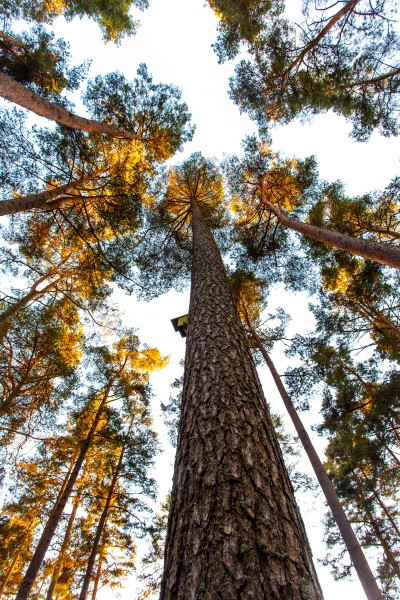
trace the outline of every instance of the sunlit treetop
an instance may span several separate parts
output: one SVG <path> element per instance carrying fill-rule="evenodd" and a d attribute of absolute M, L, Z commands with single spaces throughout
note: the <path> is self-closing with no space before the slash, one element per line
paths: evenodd
<path fill-rule="evenodd" d="M 245 249 L 248 256 L 255 261 L 270 254 L 279 256 L 287 250 L 293 255 L 293 248 L 286 248 L 288 233 L 287 229 L 281 226 L 265 201 L 266 200 L 286 211 L 295 213 L 301 210 L 313 193 L 317 180 L 316 160 L 312 157 L 303 160 L 293 159 L 284 159 L 277 153 L 272 150 L 270 137 L 262 140 L 250 135 L 243 142 L 244 153 L 243 157 L 232 156 L 225 160 L 223 167 L 230 206 L 233 213 L 235 238 Z"/>
<path fill-rule="evenodd" d="M 43 23 L 50 23 L 57 17 L 61 15 L 70 21 L 74 18 L 87 16 L 97 22 L 101 29 L 105 41 L 120 41 L 124 35 L 133 35 L 136 31 L 137 23 L 129 13 L 132 6 L 140 10 L 145 10 L 148 6 L 148 0 L 112 0 L 105 2 L 101 0 L 38 0 L 34 2 L 30 0 L 23 0 L 17 3 L 10 0 L 3 0 L 0 15 L 6 24 L 11 20 L 21 19 Z"/>
<path fill-rule="evenodd" d="M 162 195 L 161 200 L 154 206 L 154 223 L 163 228 L 169 239 L 174 239 L 180 248 L 184 246 L 190 251 L 191 227 L 191 213 L 193 202 L 197 203 L 200 207 L 204 216 L 208 220 L 210 227 L 219 227 L 226 222 L 222 177 L 213 161 L 205 159 L 200 153 L 195 153 L 182 164 L 170 168 L 165 183 L 166 191 Z"/>

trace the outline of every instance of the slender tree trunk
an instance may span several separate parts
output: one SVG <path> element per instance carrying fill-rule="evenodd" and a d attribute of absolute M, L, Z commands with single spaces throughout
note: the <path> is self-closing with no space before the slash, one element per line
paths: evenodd
<path fill-rule="evenodd" d="M 108 170 L 104 168 L 79 179 L 47 190 L 26 196 L 9 199 L 0 202 L 0 216 L 10 215 L 34 209 L 52 207 L 56 205 L 50 202 L 71 190 L 75 190 L 92 180 L 103 172 Z M 81 196 L 64 197 L 62 201 L 72 200 L 81 201 Z"/>
<path fill-rule="evenodd" d="M 332 483 L 328 476 L 307 432 L 304 427 L 302 422 L 269 355 L 246 313 L 245 314 L 248 328 L 253 339 L 261 353 L 271 373 L 287 411 L 292 421 L 301 442 L 307 454 L 336 523 L 339 529 L 368 600 L 383 600 L 383 596 L 378 586 L 361 547 L 353 531 L 350 523 L 342 507 Z"/>
<path fill-rule="evenodd" d="M 342 9 L 337 12 L 328 22 L 318 35 L 309 42 L 284 73 L 285 78 L 297 65 L 301 63 L 308 52 L 314 48 L 336 24 L 341 18 L 353 10 L 355 7 L 361 0 L 350 0 L 344 5 Z"/>
<path fill-rule="evenodd" d="M 196 202 L 192 200 L 193 253 L 191 294 L 183 398 L 165 555 L 164 573 L 160 596 L 162 600 L 183 600 L 205 598 L 267 598 L 281 600 L 321 599 L 322 595 L 314 568 L 305 532 L 247 342 L 230 290 L 225 270 L 216 244 Z"/>
<path fill-rule="evenodd" d="M 65 555 L 69 545 L 76 516 L 76 515 L 81 499 L 83 484 L 82 482 L 73 504 L 72 510 L 68 522 L 63 541 L 56 562 L 49 587 L 46 596 L 46 600 L 52 600 L 55 589 L 63 566 Z M 85 468 L 82 474 L 81 482 L 85 475 Z"/>
<path fill-rule="evenodd" d="M 264 190 L 262 185 L 262 190 L 263 202 L 277 217 L 282 224 L 293 230 L 301 233 L 308 237 L 325 243 L 329 246 L 346 251 L 354 255 L 369 259 L 395 268 L 400 270 L 400 249 L 381 242 L 375 242 L 354 237 L 335 231 L 319 227 L 293 219 L 287 216 L 276 206 L 271 202 L 265 198 Z"/>
<path fill-rule="evenodd" d="M 400 530 L 393 518 L 393 517 L 390 513 L 390 512 L 380 497 L 380 495 L 374 490 L 372 491 L 373 495 L 376 499 L 384 514 L 385 514 L 389 521 L 392 527 L 396 534 L 398 539 L 400 539 Z"/>
<path fill-rule="evenodd" d="M 379 76 L 372 78 L 355 82 L 346 87 L 352 88 L 353 87 L 368 85 L 380 82 L 391 78 L 400 74 L 400 67 L 394 69 Z M 387 233 L 383 230 L 376 230 L 381 233 Z M 398 233 L 397 236 L 400 237 Z"/>
<path fill-rule="evenodd" d="M 103 510 L 97 527 L 95 536 L 88 561 L 86 570 L 79 598 L 79 600 L 85 600 L 87 595 L 94 566 L 97 552 L 102 534 L 104 530 L 116 484 L 118 480 L 122 463 L 125 447 L 125 443 L 121 450 L 120 456 L 110 485 L 105 505 Z"/>
<path fill-rule="evenodd" d="M 98 424 L 111 389 L 112 381 L 110 381 L 105 390 L 89 432 L 81 444 L 81 449 L 64 490 L 49 517 L 46 524 L 40 540 L 31 560 L 20 587 L 15 600 L 26 600 L 35 581 L 37 575 L 41 567 L 44 557 L 49 546 L 71 493 L 94 436 Z"/>
<path fill-rule="evenodd" d="M 57 279 L 51 282 L 43 288 L 39 290 L 37 288 L 38 285 L 54 273 L 49 274 L 44 276 L 35 282 L 30 291 L 26 295 L 16 302 L 8 307 L 4 312 L 0 314 L 0 325 L 1 325 L 9 320 L 16 314 L 23 309 L 33 300 L 44 295 L 51 290 L 70 273 L 65 273 L 57 278 Z"/>
<path fill-rule="evenodd" d="M 364 506 L 365 512 L 368 518 L 368 521 L 372 528 L 381 546 L 389 564 L 390 564 L 396 576 L 400 579 L 400 568 L 395 556 L 392 551 L 390 546 L 381 531 L 374 517 L 369 509 Z"/>
<path fill-rule="evenodd" d="M 18 543 L 18 547 L 13 557 L 12 561 L 7 570 L 1 582 L 0 589 L 0 599 L 5 591 L 16 564 L 24 548 L 23 545 L 27 538 L 30 531 L 26 531 L 22 538 Z"/>
<path fill-rule="evenodd" d="M 130 131 L 110 124 L 80 117 L 42 97 L 38 94 L 22 85 L 4 73 L 0 73 L 0 95 L 11 102 L 31 111 L 40 116 L 44 117 L 57 123 L 71 128 L 89 132 L 91 133 L 106 134 L 116 137 L 140 141 L 145 141 L 141 137 Z"/>
<path fill-rule="evenodd" d="M 97 593 L 101 576 L 102 572 L 103 555 L 102 551 L 101 551 L 99 556 L 97 568 L 92 595 L 91 600 L 96 600 Z"/>

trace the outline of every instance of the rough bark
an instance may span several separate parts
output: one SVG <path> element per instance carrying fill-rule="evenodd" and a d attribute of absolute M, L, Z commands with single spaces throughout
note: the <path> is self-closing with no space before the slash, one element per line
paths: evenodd
<path fill-rule="evenodd" d="M 105 122 L 101 122 L 81 117 L 67 110 L 60 106 L 49 101 L 33 91 L 27 88 L 3 73 L 0 73 L 0 95 L 6 99 L 33 112 L 38 115 L 68 127 L 92 133 L 105 134 L 115 137 L 129 139 L 139 141 L 145 141 L 141 137 L 126 129 L 115 126 Z"/>
<path fill-rule="evenodd" d="M 329 246 L 343 250 L 355 255 L 378 262 L 400 270 L 400 249 L 381 242 L 375 242 L 354 237 L 335 231 L 319 227 L 293 219 L 287 216 L 276 206 L 271 202 L 265 198 L 264 192 L 262 192 L 263 202 L 276 216 L 281 223 L 293 230 L 299 232 L 312 239 L 326 243 Z"/>
<path fill-rule="evenodd" d="M 314 600 L 322 598 L 305 532 L 258 378 L 247 343 L 245 333 L 236 310 L 223 264 L 214 240 L 197 204 L 192 201 L 193 244 L 192 287 L 190 304 L 183 400 L 165 554 L 165 568 L 161 591 L 161 600 L 227 599 Z"/>
<path fill-rule="evenodd" d="M 27 196 L 8 199 L 0 202 L 0 216 L 10 215 L 34 209 L 40 209 L 53 208 L 59 205 L 55 200 L 60 196 L 71 190 L 77 189 L 95 178 L 108 169 L 102 169 L 76 180 L 74 180 L 66 184 L 52 188 L 36 194 L 27 195 Z M 81 201 L 81 196 L 63 197 L 63 202 L 70 201 Z"/>
<path fill-rule="evenodd" d="M 49 517 L 46 524 L 40 540 L 33 555 L 18 592 L 15 600 L 26 600 L 34 583 L 41 566 L 47 550 L 50 544 L 63 512 L 68 501 L 81 468 L 94 436 L 106 402 L 111 389 L 112 381 L 107 386 L 105 390 L 89 432 L 82 442 L 80 451 L 65 487 Z"/>
<path fill-rule="evenodd" d="M 379 588 L 361 547 L 353 531 L 350 523 L 342 507 L 332 483 L 328 476 L 307 432 L 300 418 L 272 361 L 256 331 L 247 316 L 247 323 L 251 335 L 256 345 L 260 351 L 271 373 L 287 411 L 292 421 L 301 442 L 306 452 L 333 516 L 337 524 L 358 576 L 368 600 L 383 600 L 383 596 Z"/>
<path fill-rule="evenodd" d="M 87 595 L 91 579 L 97 553 L 99 545 L 106 523 L 109 512 L 112 499 L 119 476 L 123 458 L 125 448 L 125 444 L 121 450 L 120 455 L 109 489 L 104 507 L 97 527 L 90 554 L 79 598 L 79 600 L 85 600 Z"/>

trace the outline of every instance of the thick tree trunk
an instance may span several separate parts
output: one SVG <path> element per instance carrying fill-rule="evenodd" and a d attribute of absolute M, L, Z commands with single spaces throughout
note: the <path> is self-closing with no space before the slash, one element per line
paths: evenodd
<path fill-rule="evenodd" d="M 0 95 L 10 101 L 41 116 L 60 124 L 68 127 L 92 133 L 105 134 L 115 137 L 129 139 L 139 141 L 145 141 L 141 137 L 125 129 L 103 122 L 87 119 L 74 114 L 58 105 L 53 103 L 42 97 L 38 94 L 22 85 L 4 73 L 0 73 Z"/>
<path fill-rule="evenodd" d="M 337 524 L 366 595 L 369 600 L 383 600 L 383 596 L 378 586 L 361 547 L 353 531 L 350 523 L 342 507 L 332 483 L 327 474 L 295 408 L 275 367 L 261 340 L 247 316 L 247 324 L 251 335 L 256 345 L 260 351 L 271 373 L 287 411 L 292 421 L 301 442 L 307 454 L 336 523 Z"/>
<path fill-rule="evenodd" d="M 97 527 L 90 554 L 79 598 L 79 600 L 85 600 L 87 595 L 99 545 L 101 537 L 103 533 L 109 512 L 110 507 L 116 484 L 118 480 L 122 463 L 125 448 L 125 444 L 121 450 L 120 456 L 111 482 L 105 504 Z"/>
<path fill-rule="evenodd" d="M 258 378 L 247 343 L 245 333 L 236 310 L 223 264 L 214 240 L 197 204 L 192 202 L 193 242 L 192 287 L 191 293 L 183 400 L 165 554 L 165 568 L 161 591 L 161 600 L 173 600 L 233 598 L 287 600 L 322 599 L 305 532 Z"/>
<path fill-rule="evenodd" d="M 91 174 L 63 185 L 52 188 L 36 194 L 32 194 L 24 197 L 19 197 L 6 200 L 0 202 L 0 216 L 10 215 L 34 209 L 42 209 L 54 207 L 59 204 L 53 202 L 55 199 L 69 191 L 80 187 L 92 180 L 107 169 L 103 169 Z M 81 196 L 63 197 L 63 202 L 68 201 L 81 201 Z"/>
<path fill-rule="evenodd" d="M 98 424 L 111 389 L 112 381 L 107 386 L 105 390 L 89 432 L 81 444 L 81 449 L 66 485 L 64 489 L 48 519 L 37 547 L 33 555 L 18 592 L 15 600 L 26 600 L 35 581 L 37 575 L 41 567 L 43 559 L 50 544 L 63 512 L 70 496 L 83 463 L 94 436 Z"/>
<path fill-rule="evenodd" d="M 276 216 L 281 223 L 293 230 L 299 232 L 312 239 L 326 243 L 329 246 L 343 250 L 355 255 L 381 263 L 395 268 L 400 270 L 400 248 L 395 247 L 381 242 L 375 242 L 354 237 L 335 231 L 319 227 L 293 219 L 287 216 L 276 206 L 266 198 L 262 190 L 263 202 Z"/>

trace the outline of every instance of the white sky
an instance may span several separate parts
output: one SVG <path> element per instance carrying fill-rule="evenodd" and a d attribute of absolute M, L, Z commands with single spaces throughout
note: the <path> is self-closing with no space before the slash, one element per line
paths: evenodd
<path fill-rule="evenodd" d="M 78 63 L 88 58 L 92 59 L 91 76 L 119 69 L 129 78 L 134 78 L 139 63 L 145 62 L 155 81 L 177 84 L 181 89 L 197 128 L 194 140 L 185 146 L 184 152 L 176 157 L 177 162 L 199 149 L 206 156 L 221 158 L 224 153 L 239 153 L 241 141 L 245 135 L 255 131 L 255 127 L 246 116 L 240 114 L 228 97 L 228 79 L 234 69 L 233 63 L 219 65 L 211 46 L 215 39 L 216 18 L 203 0 L 150 0 L 150 8 L 139 16 L 142 25 L 136 37 L 126 39 L 120 46 L 102 43 L 100 30 L 94 23 L 85 19 L 66 24 L 60 19 L 54 27 L 56 34 L 70 41 L 74 63 Z M 374 133 L 369 144 L 359 144 L 346 137 L 351 127 L 341 118 L 321 114 L 306 126 L 295 123 L 277 129 L 273 136 L 274 148 L 289 156 L 303 157 L 312 154 L 318 157 L 322 177 L 331 180 L 341 179 L 347 184 L 349 193 L 356 194 L 384 187 L 394 175 L 399 174 L 398 140 L 383 138 Z M 185 341 L 172 330 L 170 319 L 188 311 L 188 294 L 172 294 L 148 304 L 139 304 L 117 291 L 116 296 L 126 313 L 127 324 L 138 327 L 142 342 L 158 346 L 163 353 L 171 356 L 170 366 L 153 378 L 153 385 L 157 395 L 155 406 L 162 400 L 167 401 L 170 391 L 169 385 L 180 372 L 179 361 L 183 356 Z M 327 569 L 316 564 L 326 600 L 335 600 L 339 597 L 356 600 L 365 598 L 358 582 L 334 582 Z M 271 307 L 281 305 L 294 317 L 289 334 L 304 332 L 312 323 L 307 315 L 307 301 L 304 296 L 298 297 L 280 295 L 271 299 Z M 313 504 L 301 505 L 315 559 L 324 557 L 325 550 L 320 540 L 323 532 L 322 511 Z M 156 474 L 160 480 L 160 499 L 165 498 L 172 478 L 173 452 L 168 448 L 157 462 Z M 261 375 L 267 398 L 277 412 L 283 413 L 272 382 L 263 369 Z M 134 584 L 132 580 L 119 594 L 122 599 L 134 599 Z M 98 595 L 99 600 L 109 600 L 115 597 L 115 592 L 104 589 Z M 278 350 L 273 354 L 280 370 L 283 365 L 282 353 Z M 304 415 L 306 423 L 312 417 Z M 321 440 L 316 441 L 321 449 Z M 158 418 L 157 426 L 162 427 Z"/>

